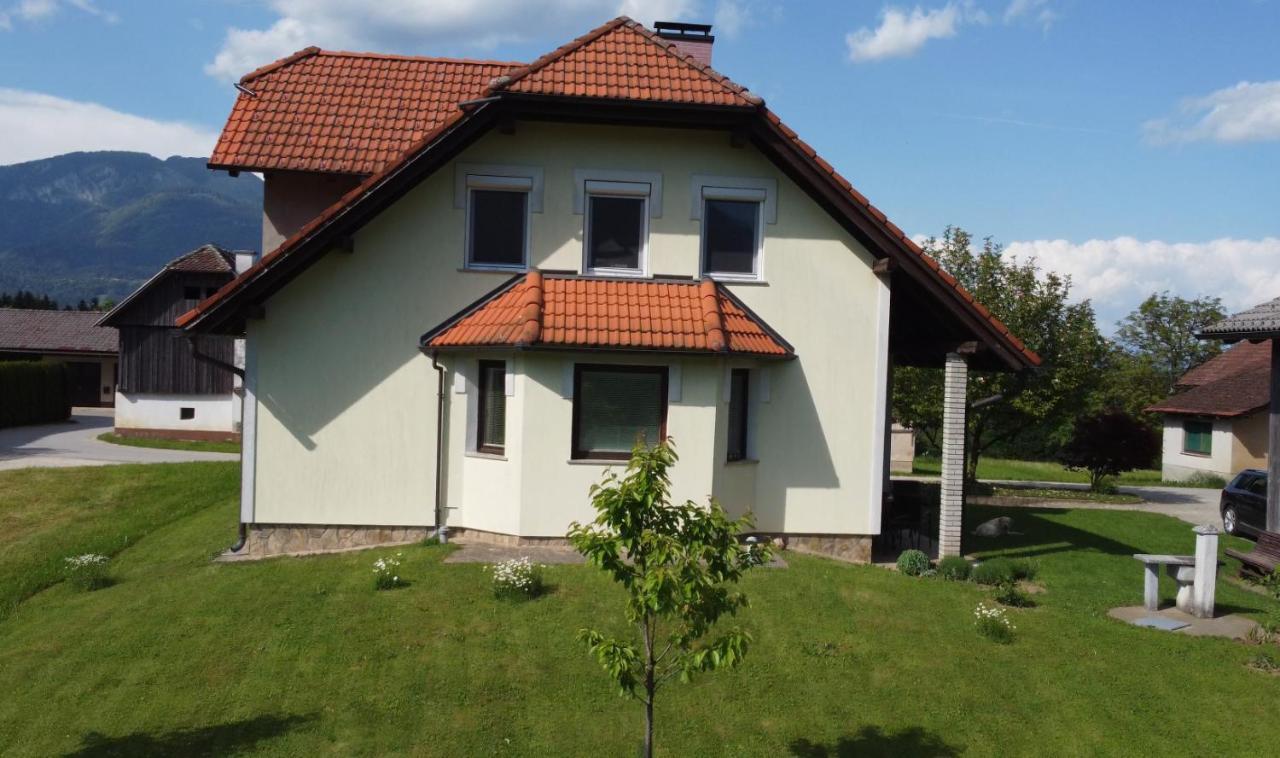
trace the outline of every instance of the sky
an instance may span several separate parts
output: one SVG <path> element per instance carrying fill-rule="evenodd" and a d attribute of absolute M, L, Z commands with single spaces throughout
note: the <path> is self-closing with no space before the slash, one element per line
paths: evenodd
<path fill-rule="evenodd" d="M 732 0 L 245 0 L 0 0 L 0 165 L 78 150 L 127 149 L 167 155 L 208 155 L 236 94 L 232 84 L 242 73 L 310 44 L 333 49 L 530 60 L 622 12 L 642 22 L 681 20 L 714 24 L 714 67 L 756 93 L 906 232 L 922 240 L 954 224 L 1002 243 L 1010 255 L 1036 258 L 1042 267 L 1072 276 L 1075 299 L 1091 298 L 1104 333 L 1152 291 L 1218 296 L 1232 310 L 1280 296 L 1280 59 L 1273 50 L 1280 27 L 1280 0 L 1130 0 L 923 0 L 919 2 Z"/>

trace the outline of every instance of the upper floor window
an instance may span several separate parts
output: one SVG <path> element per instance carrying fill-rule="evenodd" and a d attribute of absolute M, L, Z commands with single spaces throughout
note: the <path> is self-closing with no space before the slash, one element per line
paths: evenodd
<path fill-rule="evenodd" d="M 651 186 L 646 183 L 599 181 L 586 181 L 586 219 L 584 227 L 586 270 L 593 273 L 643 274 L 646 268 L 649 207 Z"/>
<path fill-rule="evenodd" d="M 467 266 L 477 268 L 502 268 L 521 269 L 527 266 L 529 198 L 534 182 L 527 177 L 468 175 L 467 182 Z"/>
<path fill-rule="evenodd" d="M 744 281 L 758 281 L 763 279 L 763 254 L 764 225 L 776 223 L 776 181 L 768 178 L 746 178 L 693 175 L 691 188 L 693 201 L 691 218 L 702 221 L 701 248 L 701 274 L 717 279 Z"/>

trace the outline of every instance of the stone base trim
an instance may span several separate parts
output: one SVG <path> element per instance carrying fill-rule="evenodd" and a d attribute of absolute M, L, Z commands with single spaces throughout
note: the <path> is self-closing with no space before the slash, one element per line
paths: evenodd
<path fill-rule="evenodd" d="M 487 531 L 462 527 L 448 527 L 447 538 L 449 542 L 484 544 L 489 544 L 510 547 L 570 547 L 568 540 L 564 537 L 521 536 Z"/>
<path fill-rule="evenodd" d="M 420 526 L 291 525 L 253 524 L 248 527 L 247 541 L 240 551 L 224 553 L 222 557 L 227 560 L 251 560 L 279 556 L 289 556 L 350 551 L 382 546 L 403 545 L 422 541 L 434 534 L 434 527 Z"/>
<path fill-rule="evenodd" d="M 825 557 L 856 564 L 869 564 L 872 560 L 872 537 L 866 535 L 781 533 L 783 534 L 759 534 L 755 536 L 772 538 L 776 546 L 780 541 L 782 549 Z"/>
<path fill-rule="evenodd" d="M 166 429 L 136 428 L 117 427 L 113 430 L 116 435 L 124 437 L 194 441 L 241 442 L 241 436 L 240 432 L 209 430 Z"/>

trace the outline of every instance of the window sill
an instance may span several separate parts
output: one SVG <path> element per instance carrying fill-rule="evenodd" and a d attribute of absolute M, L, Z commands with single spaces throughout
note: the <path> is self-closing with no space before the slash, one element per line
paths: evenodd
<path fill-rule="evenodd" d="M 628 459 L 596 458 L 571 458 L 566 462 L 571 465 L 609 466 L 613 466 L 618 465 L 625 466 L 629 463 Z"/>
<path fill-rule="evenodd" d="M 502 455 L 477 451 L 465 451 L 465 457 L 497 461 L 506 461 L 509 459 L 504 455 Z"/>
<path fill-rule="evenodd" d="M 585 270 L 585 275 L 588 276 L 600 277 L 633 278 L 639 279 L 650 278 L 646 271 L 634 269 L 610 269 L 606 268 L 598 269 L 590 268 Z"/>
<path fill-rule="evenodd" d="M 470 265 L 457 268 L 458 272 L 480 273 L 525 273 L 528 269 L 527 265 L 511 266 L 483 265 Z"/>
<path fill-rule="evenodd" d="M 702 275 L 716 282 L 725 284 L 759 286 L 768 286 L 768 282 L 762 278 L 756 277 L 738 276 L 708 273 Z"/>
<path fill-rule="evenodd" d="M 1181 454 L 1195 458 L 1208 459 L 1212 458 L 1212 452 L 1206 453 L 1199 452 L 1195 451 L 1190 451 L 1184 450 Z"/>
<path fill-rule="evenodd" d="M 724 465 L 729 466 L 756 465 L 761 461 L 754 458 L 744 458 L 737 460 L 726 460 Z"/>

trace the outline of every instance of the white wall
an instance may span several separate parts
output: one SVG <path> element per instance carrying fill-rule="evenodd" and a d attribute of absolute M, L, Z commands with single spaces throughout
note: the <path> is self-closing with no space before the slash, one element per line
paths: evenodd
<path fill-rule="evenodd" d="M 1163 422 L 1162 447 L 1162 478 L 1171 481 L 1182 481 L 1199 474 L 1214 474 L 1228 479 L 1236 473 L 1232 468 L 1232 452 L 1234 439 L 1231 419 L 1214 419 L 1210 455 L 1191 454 L 1183 452 L 1184 443 L 1183 416 L 1165 415 Z"/>
<path fill-rule="evenodd" d="M 769 364 L 770 401 L 757 406 L 756 462 L 725 464 L 724 363 L 721 359 L 681 358 L 682 399 L 669 407 L 668 429 L 682 458 L 675 471 L 676 495 L 699 500 L 714 492 L 732 512 L 753 509 L 763 530 L 839 534 L 874 534 L 881 505 L 874 496 L 882 472 L 883 416 L 877 417 L 877 360 L 888 290 L 870 271 L 871 256 L 753 147 L 732 148 L 727 134 L 714 132 L 520 123 L 514 135 L 488 134 L 457 158 L 464 163 L 536 165 L 545 171 L 543 210 L 530 216 L 531 263 L 543 269 L 581 269 L 583 216 L 573 214 L 573 171 L 581 168 L 660 172 L 664 183 L 661 214 L 650 220 L 650 271 L 656 275 L 697 275 L 701 224 L 690 212 L 693 174 L 770 178 L 777 182 L 777 223 L 765 227 L 764 261 L 767 283 L 729 285 L 733 292 L 796 347 L 798 360 Z M 259 418 L 256 520 L 261 523 L 428 525 L 433 522 L 436 374 L 415 346 L 420 335 L 509 278 L 510 274 L 462 271 L 465 211 L 454 206 L 454 170 L 446 166 L 356 233 L 354 254 L 329 254 L 266 302 L 266 318 L 249 323 L 249 338 L 257 342 Z M 515 357 L 515 393 L 510 399 L 506 462 L 465 455 L 466 398 L 449 387 L 447 490 L 451 525 L 526 535 L 562 535 L 571 518 L 586 518 L 587 489 L 602 473 L 601 465 L 569 463 L 570 401 L 562 395 L 564 367 L 573 358 L 538 352 Z M 653 362 L 593 353 L 590 361 Z M 441 359 L 456 370 L 458 356 Z"/>
<path fill-rule="evenodd" d="M 115 396 L 115 428 L 127 429 L 180 430 L 226 432 L 237 431 L 234 421 L 233 395 L 189 395 L 130 393 L 117 392 Z M 194 408 L 194 418 L 186 421 L 181 418 L 181 408 Z"/>

